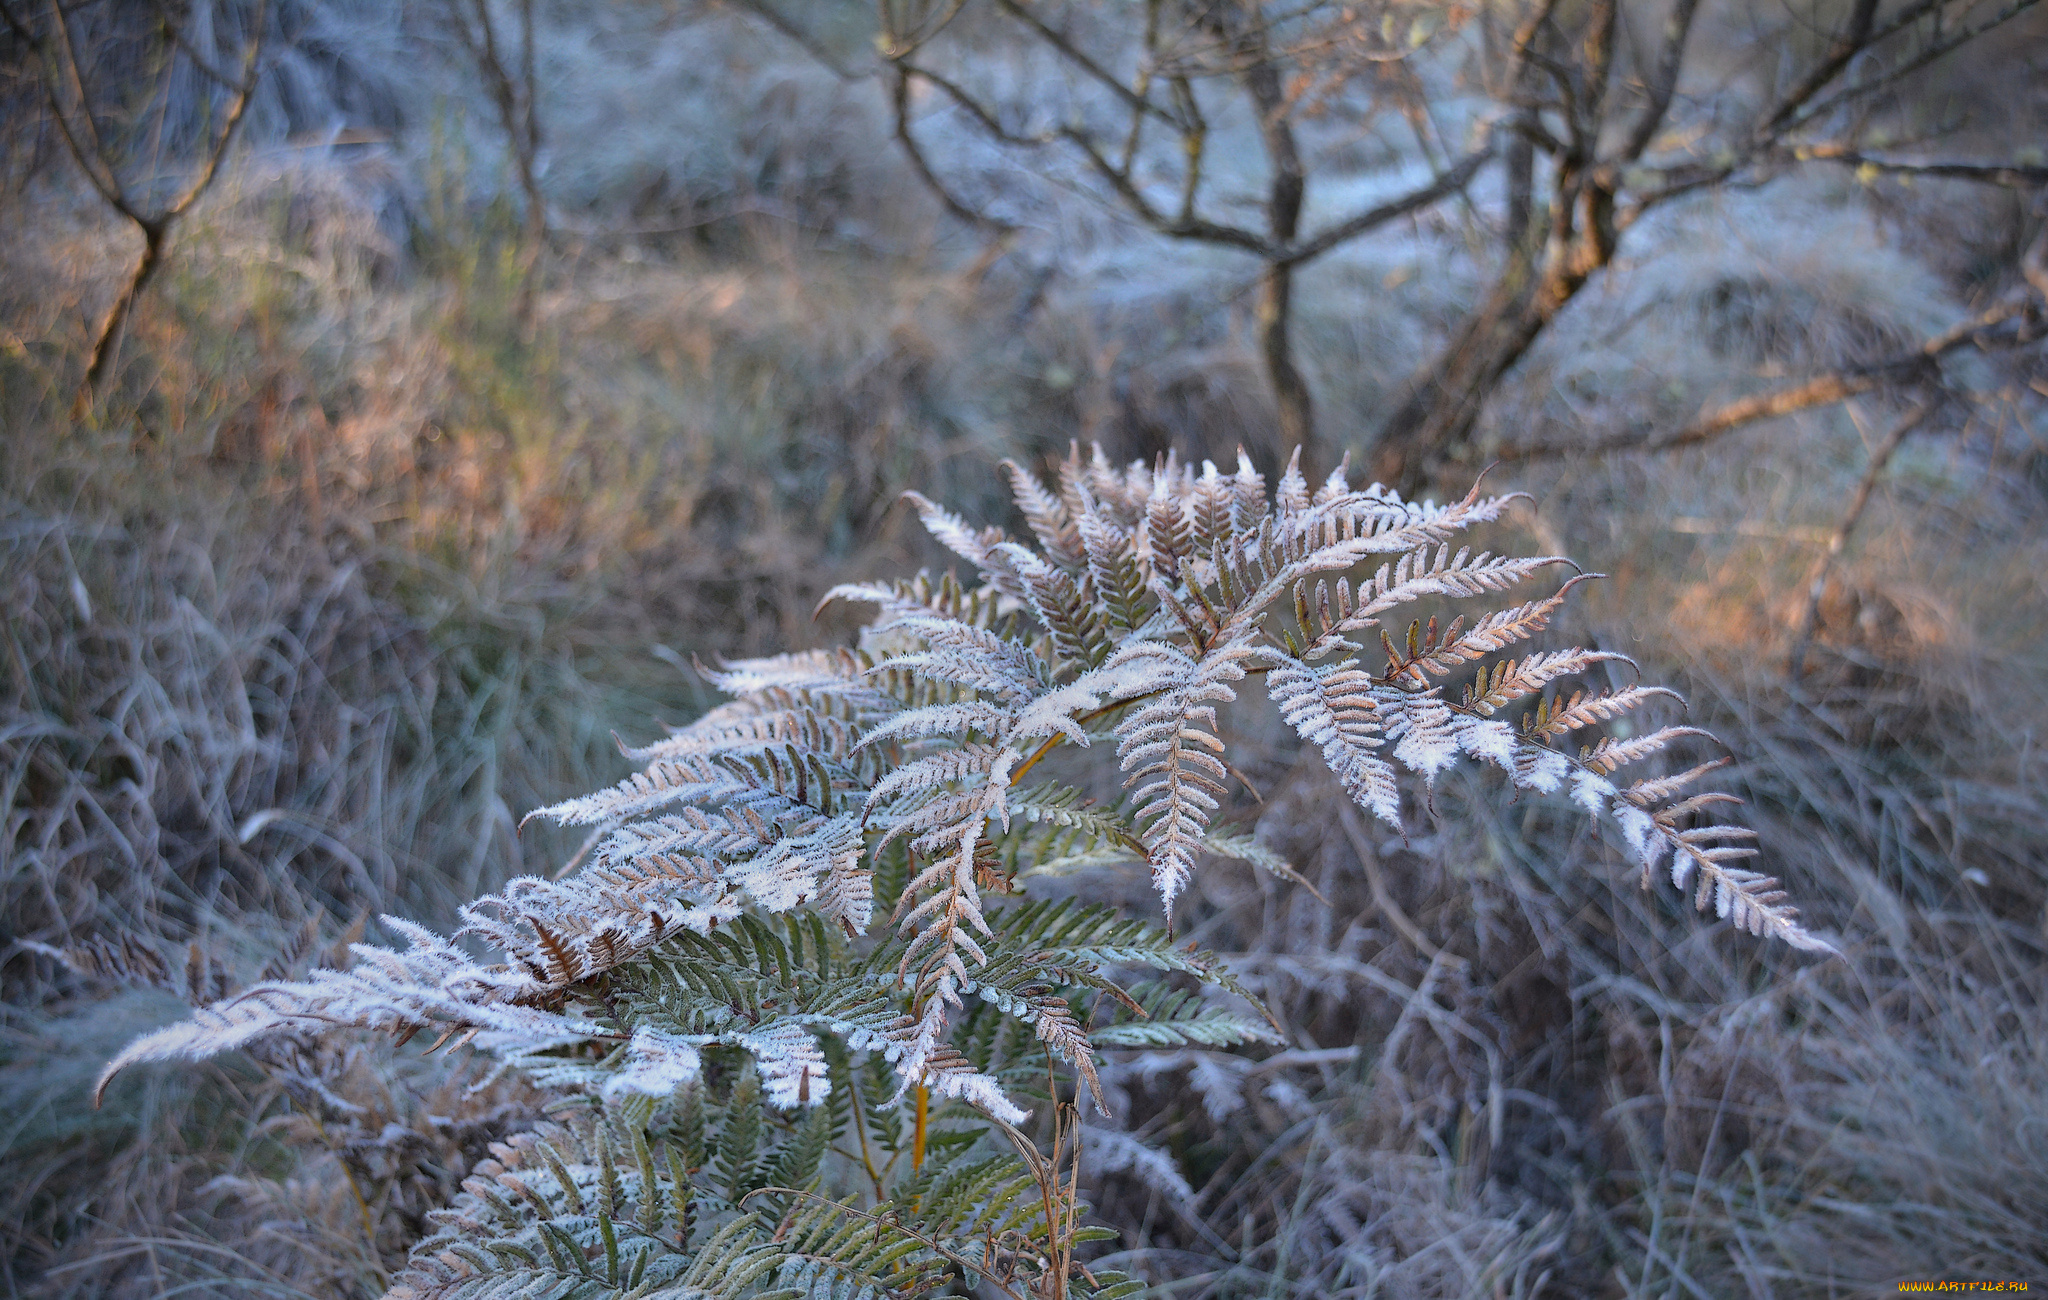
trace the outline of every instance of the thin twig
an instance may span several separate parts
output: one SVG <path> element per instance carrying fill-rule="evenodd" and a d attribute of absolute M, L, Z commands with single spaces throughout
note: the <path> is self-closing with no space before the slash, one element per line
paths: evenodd
<path fill-rule="evenodd" d="M 1846 511 L 1834 530 L 1822 555 L 1816 560 L 1807 582 L 1807 597 L 1799 629 L 1788 662 L 1788 675 L 1795 684 L 1803 674 L 1807 653 L 1817 628 L 1819 612 L 1827 580 L 1870 499 L 1877 483 L 1905 438 L 1924 423 L 1937 407 L 1939 399 L 1929 395 L 1897 422 L 1870 456 L 1869 462 Z"/>
<path fill-rule="evenodd" d="M 1877 173 L 1934 179 L 1954 179 L 2017 189 L 2033 189 L 2048 184 L 2048 167 L 2015 163 L 1911 162 L 1874 157 L 1851 146 L 1839 144 L 1800 146 L 1791 152 L 1795 160 L 1829 161 Z"/>
<path fill-rule="evenodd" d="M 1661 451 L 1700 444 L 1756 422 L 1846 400 L 1903 379 L 1939 380 L 1938 358 L 1968 345 L 1985 351 L 1995 347 L 2025 346 L 2043 337 L 2031 331 L 2042 310 L 2037 302 L 2018 296 L 1924 341 L 1913 349 L 1847 370 L 1822 375 L 1795 385 L 1746 397 L 1715 407 L 1673 433 L 1659 437 L 1653 429 L 1640 429 L 1590 443 L 1542 443 L 1498 449 L 1501 460 L 1535 460 L 1567 455 L 1598 455 L 1627 450 Z M 2017 321 L 2013 328 L 1988 337 L 1986 332 Z"/>
<path fill-rule="evenodd" d="M 1443 956 L 1441 948 L 1429 940 L 1389 893 L 1377 868 L 1376 855 L 1367 841 L 1351 805 L 1347 803 L 1338 810 L 1340 826 L 1358 858 L 1365 873 L 1375 903 L 1397 931 L 1420 951 L 1433 959 Z"/>

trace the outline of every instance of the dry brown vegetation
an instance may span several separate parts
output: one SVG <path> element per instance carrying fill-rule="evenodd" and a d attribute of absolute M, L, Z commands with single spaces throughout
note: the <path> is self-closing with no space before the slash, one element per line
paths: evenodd
<path fill-rule="evenodd" d="M 298 150 L 254 133 L 182 224 L 88 420 L 69 418 L 97 319 L 132 268 L 127 232 L 46 153 L 13 143 L 0 224 L 0 876 L 5 1272 L 10 1295 L 375 1295 L 485 1144 L 536 1121 L 536 1099 L 511 1082 L 468 1093 L 476 1066 L 378 1045 L 315 1072 L 230 1063 L 125 1076 L 94 1112 L 89 1081 L 120 1044 L 206 993 L 306 962 L 386 909 L 433 921 L 517 871 L 548 873 L 581 843 L 517 819 L 622 774 L 611 733 L 639 741 L 709 702 L 687 660 L 831 642 L 845 629 L 811 610 L 833 582 L 940 563 L 896 498 L 911 487 L 987 520 L 1007 510 L 992 467 L 1095 437 L 1121 453 L 1271 454 L 1273 415 L 1235 269 L 1164 251 L 1086 206 L 1069 242 L 985 248 L 942 215 L 888 148 L 887 103 L 736 14 L 713 11 L 556 44 L 554 139 L 591 141 L 554 174 L 557 222 L 527 323 L 519 205 L 496 194 L 489 131 L 421 113 L 388 144 Z M 2048 367 L 2037 344 L 1950 363 L 1928 422 L 1904 440 L 1833 566 L 1816 568 L 1870 455 L 1910 401 L 1889 387 L 1663 452 L 1559 452 L 1492 471 L 1536 500 L 1515 526 L 1602 571 L 1567 634 L 1638 658 L 1741 758 L 1730 774 L 1778 874 L 1846 956 L 1824 963 L 1737 937 L 1651 890 L 1571 813 L 1447 782 L 1405 840 L 1351 814 L 1316 762 L 1277 727 L 1251 760 L 1236 818 L 1299 866 L 1326 902 L 1247 870 L 1197 876 L 1183 923 L 1266 997 L 1291 1037 L 1274 1058 L 1104 1070 L 1118 1125 L 1176 1156 L 1191 1199 L 1104 1146 L 1094 1199 L 1121 1263 L 1184 1296 L 1856 1296 L 1914 1278 L 2048 1279 L 2048 798 L 2038 754 L 2048 722 Z M 1682 425 L 1708 403 L 1906 349 L 2014 289 L 2043 218 L 2030 193 L 1936 180 L 1859 182 L 1849 170 L 1707 197 L 1661 215 L 1505 378 L 1472 434 L 1486 448 Z M 1451 222 L 1365 243 L 1297 289 L 1296 340 L 1329 446 L 1344 447 L 1345 412 L 1381 412 L 1421 347 L 1448 338 L 1481 283 Z M 1966 145 L 2041 133 L 2039 23 L 1933 83 L 2006 105 Z M 30 948 L 129 934 L 205 958 L 140 993 L 66 972 Z M 1781 16 L 1731 8 L 1706 58 L 1730 94 Z M 638 139 L 588 125 L 659 99 Z M 1087 888 L 1145 906 L 1142 874 Z M 645 90 L 725 67 L 725 89 Z M 1821 572 L 1802 674 L 1787 674 Z M 304 1077 L 346 1077 L 345 1097 L 309 1092 Z"/>

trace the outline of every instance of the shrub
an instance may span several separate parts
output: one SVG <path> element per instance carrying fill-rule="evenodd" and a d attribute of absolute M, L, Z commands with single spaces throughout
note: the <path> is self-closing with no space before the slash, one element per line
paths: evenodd
<path fill-rule="evenodd" d="M 416 924 L 387 918 L 405 950 L 357 944 L 352 966 L 258 985 L 130 1046 L 107 1067 L 250 1047 L 261 1059 L 350 1026 L 475 1044 L 557 1096 L 559 1124 L 493 1147 L 391 1291 L 400 1296 L 924 1294 L 961 1271 L 1008 1295 L 1125 1295 L 1140 1284 L 1075 1259 L 1091 1233 L 1078 1195 L 1081 1116 L 1102 1053 L 1251 1044 L 1280 1037 L 1214 956 L 1173 941 L 1172 906 L 1204 853 L 1227 853 L 1298 881 L 1286 862 L 1245 838 L 1210 831 L 1233 775 L 1217 712 L 1253 676 L 1355 801 L 1398 830 L 1405 816 L 1398 767 L 1430 782 L 1466 758 L 1502 769 L 1514 790 L 1564 795 L 1618 830 L 1648 876 L 1659 871 L 1742 928 L 1822 952 L 1771 879 L 1745 867 L 1751 833 L 1702 817 L 1731 796 L 1688 792 L 1719 760 L 1621 785 L 1617 773 L 1706 732 L 1674 725 L 1628 734 L 1605 726 L 1669 691 L 1642 684 L 1566 691 L 1565 682 L 1628 660 L 1607 650 L 1511 651 L 1543 631 L 1583 574 L 1544 597 L 1440 624 L 1409 607 L 1490 597 L 1568 560 L 1451 550 L 1454 537 L 1500 518 L 1512 495 L 1418 504 L 1335 475 L 1316 490 L 1291 466 L 1272 494 L 1253 467 L 1113 466 L 1073 453 L 1051 487 L 1008 465 L 1033 546 L 911 496 L 930 531 L 976 572 L 838 587 L 827 597 L 876 607 L 856 647 L 737 662 L 704 674 L 734 699 L 632 756 L 643 768 L 618 786 L 532 814 L 592 830 L 583 854 L 554 879 L 523 878 L 462 908 L 463 931 L 505 954 L 493 965 Z M 1169 926 L 1024 889 L 1052 872 L 1136 858 L 1149 864 Z M 1113 745 L 1124 792 L 1106 803 L 1040 770 L 1057 749 Z M 1383 672 L 1362 667 L 1371 634 L 1387 657 Z"/>

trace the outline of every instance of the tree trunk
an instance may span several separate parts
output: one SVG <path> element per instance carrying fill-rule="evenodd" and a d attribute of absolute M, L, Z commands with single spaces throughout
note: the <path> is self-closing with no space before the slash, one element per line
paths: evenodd
<path fill-rule="evenodd" d="M 1262 274 L 1257 310 L 1262 357 L 1276 402 L 1281 464 L 1299 451 L 1301 471 L 1317 483 L 1312 397 L 1307 383 L 1293 362 L 1289 327 L 1292 280 L 1292 267 L 1269 263 Z"/>
<path fill-rule="evenodd" d="M 1285 248 L 1296 239 L 1305 196 L 1306 174 L 1289 117 L 1290 103 L 1261 28 L 1255 25 L 1244 31 L 1231 33 L 1245 66 L 1239 78 L 1258 111 L 1261 140 L 1271 171 L 1267 204 L 1268 237 L 1275 248 Z M 1293 358 L 1290 329 L 1292 266 L 1270 261 L 1262 271 L 1257 309 L 1261 354 L 1276 405 L 1280 464 L 1299 454 L 1301 471 L 1315 482 L 1318 465 L 1311 393 Z"/>
<path fill-rule="evenodd" d="M 1522 247 L 1511 249 L 1504 270 L 1485 300 L 1467 319 L 1441 354 L 1406 384 L 1394 411 L 1382 425 L 1372 456 L 1373 477 L 1405 494 L 1412 494 L 1459 457 L 1493 391 L 1591 277 L 1613 259 L 1617 239 L 1612 176 L 1579 174 L 1568 164 L 1561 172 L 1552 206 L 1552 225 L 1537 275 Z"/>
<path fill-rule="evenodd" d="M 98 329 L 85 375 L 74 401 L 71 419 L 81 422 L 89 415 L 98 391 L 112 367 L 127 320 L 137 299 L 160 268 L 169 222 L 136 222 L 144 238 L 144 250 L 128 281 L 110 306 Z"/>

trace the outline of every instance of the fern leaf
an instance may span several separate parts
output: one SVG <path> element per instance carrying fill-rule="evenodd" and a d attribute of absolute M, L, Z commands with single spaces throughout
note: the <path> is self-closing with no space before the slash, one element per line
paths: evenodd
<path fill-rule="evenodd" d="M 1583 673 L 1595 664 L 1605 662 L 1633 662 L 1618 653 L 1572 649 L 1532 654 L 1521 660 L 1503 660 L 1481 670 L 1476 680 L 1465 688 L 1460 703 L 1483 716 L 1489 716 L 1513 701 L 1538 692 L 1557 678 Z"/>
<path fill-rule="evenodd" d="M 1586 766 L 1603 775 L 1611 775 L 1614 771 L 1662 751 L 1678 738 L 1691 736 L 1714 740 L 1713 734 L 1699 727 L 1665 727 L 1624 741 L 1607 735 L 1582 753 L 1581 760 Z"/>
<path fill-rule="evenodd" d="M 919 491 L 905 491 L 902 498 L 917 510 L 926 530 L 938 544 L 980 569 L 985 569 L 995 545 L 1005 539 L 1002 528 L 975 528 Z"/>
<path fill-rule="evenodd" d="M 860 686 L 867 666 L 856 652 L 838 648 L 787 653 L 763 658 L 728 661 L 718 671 L 699 666 L 697 672 L 713 686 L 729 695 L 746 696 L 778 688 L 793 691 L 819 690 L 830 691 Z"/>
<path fill-rule="evenodd" d="M 930 616 L 917 616 L 897 620 L 889 626 L 917 635 L 927 646 L 926 650 L 895 656 L 875 665 L 870 674 L 909 669 L 924 677 L 946 681 L 1007 699 L 1027 697 L 1043 686 L 1041 665 L 1019 646 L 991 631 L 955 620 Z"/>
<path fill-rule="evenodd" d="M 1392 766 L 1373 752 L 1383 745 L 1382 726 L 1370 677 L 1356 669 L 1354 659 L 1329 667 L 1312 666 L 1291 658 L 1277 658 L 1266 675 L 1266 690 L 1282 715 L 1304 740 L 1318 747 L 1328 767 L 1350 797 L 1396 830 L 1400 829 L 1400 796 Z"/>
<path fill-rule="evenodd" d="M 998 736 L 1008 732 L 1013 721 L 1012 711 L 982 700 L 971 700 L 966 702 L 934 705 L 902 712 L 866 732 L 858 743 L 862 748 L 894 740 L 915 740 L 938 736 L 962 735 L 975 730 L 986 736 Z"/>
<path fill-rule="evenodd" d="M 1105 518 L 1091 497 L 1086 497 L 1077 527 L 1086 555 L 1092 592 L 1111 625 L 1132 633 L 1145 625 L 1150 615 L 1148 582 L 1129 534 L 1113 521 Z"/>
<path fill-rule="evenodd" d="M 1312 505 L 1312 494 L 1300 468 L 1301 449 L 1297 446 L 1291 454 L 1275 494 L 1275 513 L 1282 519 L 1306 511 Z"/>
<path fill-rule="evenodd" d="M 1051 634 L 1058 662 L 1099 664 L 1111 648 L 1103 614 L 1071 574 L 1012 544 L 1001 551 L 1024 586 L 1029 605 L 1041 625 Z"/>
<path fill-rule="evenodd" d="M 1252 835 L 1220 833 L 1212 830 L 1203 838 L 1203 847 L 1209 854 L 1243 862 L 1301 888 L 1321 899 L 1321 893 L 1282 856 L 1258 842 Z"/>
<path fill-rule="evenodd" d="M 735 777 L 733 773 L 703 756 L 688 756 L 658 761 L 609 790 L 544 807 L 528 814 L 526 820 L 541 816 L 565 825 L 594 825 L 636 816 L 685 799 L 715 799 L 747 794 L 753 787 Z"/>
<path fill-rule="evenodd" d="M 1131 789 L 1157 888 L 1167 915 L 1190 873 L 1210 816 L 1218 808 L 1227 772 L 1219 756 L 1225 747 L 1215 734 L 1214 704 L 1236 699 L 1232 684 L 1246 676 L 1246 663 L 1257 651 L 1247 639 L 1213 646 L 1198 660 L 1181 653 L 1173 673 L 1175 685 L 1133 710 L 1117 727 L 1119 757 L 1127 788 Z"/>
<path fill-rule="evenodd" d="M 1443 771 L 1455 763 L 1463 747 L 1463 732 L 1452 712 L 1435 691 L 1409 694 L 1375 687 L 1381 713 L 1385 718 L 1385 736 L 1393 743 L 1392 756 L 1431 782 Z"/>
<path fill-rule="evenodd" d="M 1388 671 L 1389 682 L 1407 678 L 1410 687 L 1422 687 L 1430 676 L 1439 676 L 1540 633 L 1577 583 L 1602 576 L 1581 573 L 1548 598 L 1485 615 L 1461 634 L 1432 639 L 1430 647 Z M 1471 596 L 1519 582 L 1541 567 L 1567 562 L 1562 556 L 1496 560 L 1482 555 L 1477 563 L 1466 565 L 1466 551 L 1446 563 L 1446 546 L 1440 548 L 1435 568 L 1398 584 L 1393 590 L 1366 600 L 1362 592 L 1360 610 L 1347 624 L 1351 624 L 1367 613 L 1375 613 L 1420 595 Z"/>
<path fill-rule="evenodd" d="M 1076 524 L 1062 501 L 1048 491 L 1034 475 L 1014 461 L 1005 460 L 1000 465 L 1010 478 L 1017 506 L 1049 558 L 1057 565 L 1073 572 L 1083 569 L 1086 563 L 1085 547 Z"/>
<path fill-rule="evenodd" d="M 1525 721 L 1525 733 L 1535 737 L 1561 735 L 1619 717 L 1647 699 L 1660 695 L 1683 703 L 1683 698 L 1669 688 L 1650 686 L 1633 686 L 1612 692 L 1578 692 L 1568 699 L 1545 705 Z"/>
<path fill-rule="evenodd" d="M 96 1100 L 117 1073 L 135 1063 L 178 1059 L 197 1060 L 288 1035 L 316 1035 L 342 1025 L 397 1034 L 428 1029 L 474 1031 L 476 1045 L 486 1048 L 579 1041 L 608 1032 L 600 1025 L 539 1008 L 547 999 L 547 985 L 523 972 L 479 965 L 453 944 L 410 922 L 388 916 L 384 922 L 409 941 L 403 952 L 362 944 L 353 945 L 358 964 L 348 971 L 318 970 L 305 981 L 264 983 L 197 1011 L 191 1018 L 133 1041 L 106 1065 L 95 1087 Z"/>
<path fill-rule="evenodd" d="M 1188 482 L 1185 470 L 1175 465 L 1169 465 L 1155 477 L 1151 493 L 1146 501 L 1143 556 L 1154 574 L 1169 584 L 1179 579 L 1183 559 L 1193 553 L 1195 547 L 1188 511 Z"/>
<path fill-rule="evenodd" d="M 1707 773 L 1729 765 L 1733 760 L 1725 757 L 1706 762 L 1682 772 L 1659 778 L 1643 778 L 1621 792 L 1624 798 L 1639 808 L 1648 808 L 1683 791 Z M 1710 732 L 1695 728 L 1667 728 L 1664 732 L 1696 735 L 1709 739 L 1715 739 Z M 1701 796 L 1719 801 L 1732 799 L 1732 796 Z M 1663 739 L 1675 738 L 1667 735 Z"/>

